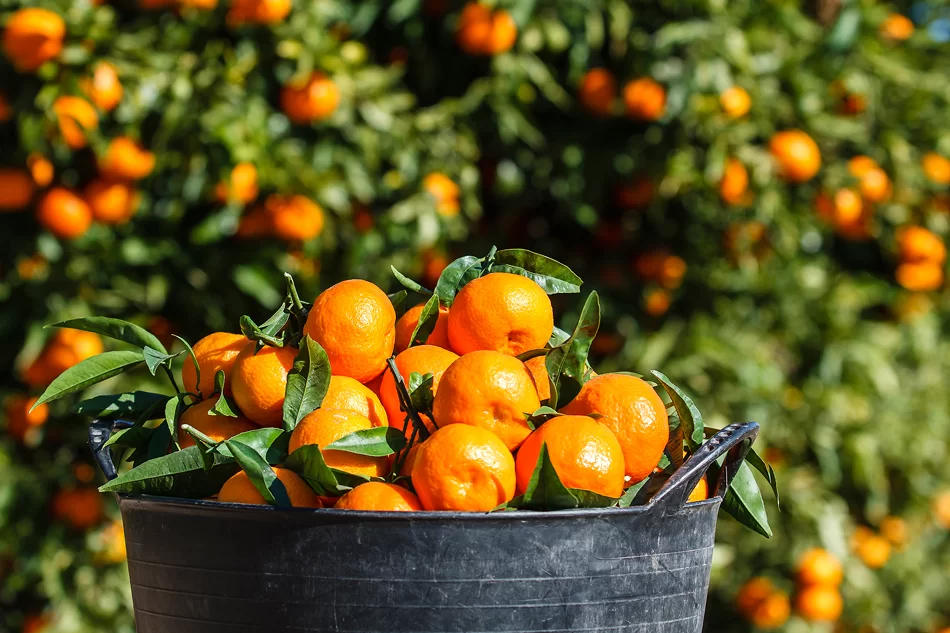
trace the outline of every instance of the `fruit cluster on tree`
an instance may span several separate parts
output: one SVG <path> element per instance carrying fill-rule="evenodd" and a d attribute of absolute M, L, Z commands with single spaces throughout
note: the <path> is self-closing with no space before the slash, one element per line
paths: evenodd
<path fill-rule="evenodd" d="M 147 325 L 165 344 L 232 327 L 239 316 L 278 306 L 281 270 L 291 271 L 306 296 L 349 276 L 383 281 L 390 263 L 432 288 L 453 253 L 519 246 L 549 253 L 575 269 L 602 297 L 602 327 L 591 353 L 603 369 L 660 367 L 693 395 L 713 427 L 748 418 L 763 424 L 764 447 L 784 484 L 781 513 L 770 516 L 776 538 L 753 540 L 724 517 L 707 616 L 711 630 L 748 631 L 735 595 L 754 577 L 768 580 L 769 627 L 792 630 L 811 612 L 799 595 L 841 596 L 841 625 L 890 633 L 930 633 L 950 624 L 944 571 L 950 559 L 948 344 L 942 337 L 950 305 L 944 282 L 950 217 L 946 2 L 783 2 L 496 0 L 482 6 L 436 0 L 291 2 L 286 0 L 0 1 L 0 357 L 0 395 L 4 402 L 0 476 L 11 492 L 0 498 L 0 627 L 38 632 L 49 617 L 60 630 L 132 630 L 113 507 L 89 501 L 95 482 L 80 420 L 65 401 L 27 411 L 53 374 L 101 350 L 102 340 L 64 338 L 41 325 L 95 313 Z M 840 585 L 807 593 L 795 574 L 801 555 L 818 546 L 832 553 L 844 567 Z M 121 390 L 155 388 L 147 374 L 126 379 Z M 565 328 L 579 316 L 564 309 Z"/>

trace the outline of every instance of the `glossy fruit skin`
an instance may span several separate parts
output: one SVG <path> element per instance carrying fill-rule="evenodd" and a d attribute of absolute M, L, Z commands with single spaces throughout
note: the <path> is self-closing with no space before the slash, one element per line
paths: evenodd
<path fill-rule="evenodd" d="M 666 89 L 651 77 L 644 77 L 628 82 L 624 88 L 623 95 L 627 117 L 642 121 L 657 121 L 664 115 L 666 106 Z"/>
<path fill-rule="evenodd" d="M 316 72 L 302 82 L 285 85 L 282 90 L 280 98 L 281 108 L 291 121 L 296 124 L 307 124 L 328 119 L 336 110 L 339 105 L 341 97 L 339 89 L 334 81 L 323 73 Z"/>
<path fill-rule="evenodd" d="M 735 119 L 740 118 L 747 114 L 751 108 L 752 103 L 751 98 L 746 90 L 738 86 L 733 86 L 724 91 L 720 95 L 720 103 L 723 110 L 729 117 Z"/>
<path fill-rule="evenodd" d="M 396 356 L 395 363 L 403 379 L 407 384 L 413 371 L 422 374 L 433 373 L 433 393 L 437 395 L 442 377 L 449 366 L 460 357 L 456 354 L 446 349 L 430 345 L 421 345 L 407 349 Z M 380 399 L 393 426 L 404 430 L 409 438 L 413 429 L 411 422 L 406 422 L 396 387 L 395 377 L 391 371 L 387 370 L 382 374 L 380 389 Z M 422 414 L 423 422 L 431 429 L 431 422 L 426 415 Z"/>
<path fill-rule="evenodd" d="M 425 304 L 418 304 L 404 313 L 396 322 L 394 350 L 398 354 L 406 350 L 409 346 L 410 340 L 419 320 Z M 426 340 L 426 345 L 432 345 L 446 349 L 451 349 L 447 332 L 449 308 L 440 307 L 435 327 Z"/>
<path fill-rule="evenodd" d="M 802 585 L 813 585 L 836 586 L 842 582 L 843 576 L 843 568 L 838 558 L 826 550 L 819 548 L 812 548 L 802 554 L 798 561 L 796 579 Z"/>
<path fill-rule="evenodd" d="M 179 445 L 183 449 L 197 444 L 193 437 L 181 428 L 182 425 L 189 425 L 214 440 L 220 442 L 231 438 L 238 434 L 259 428 L 250 421 L 242 417 L 237 418 L 219 415 L 211 415 L 210 412 L 218 399 L 209 395 L 209 398 L 191 406 L 180 416 L 177 437 Z"/>
<path fill-rule="evenodd" d="M 114 110 L 120 102 L 124 92 L 115 67 L 107 62 L 99 62 L 93 72 L 93 76 L 80 82 L 81 88 L 97 107 L 107 112 Z"/>
<path fill-rule="evenodd" d="M 520 360 L 494 351 L 477 351 L 465 355 L 452 363 L 444 373 L 434 400 L 433 413 L 436 422 L 440 428 L 456 424 L 475 426 L 488 430 L 500 438 L 509 451 L 514 451 L 532 433 L 524 416 L 539 409 L 540 400 L 531 374 Z"/>
<path fill-rule="evenodd" d="M 52 499 L 51 511 L 56 520 L 66 524 L 76 530 L 88 530 L 101 523 L 104 517 L 104 506 L 102 495 L 94 488 L 71 488 L 58 491 Z"/>
<path fill-rule="evenodd" d="M 843 601 L 837 587 L 824 585 L 814 585 L 801 588 L 795 598 L 795 609 L 799 615 L 807 621 L 816 622 L 833 622 L 839 619 L 843 610 Z"/>
<path fill-rule="evenodd" d="M 67 145 L 74 150 L 83 148 L 89 143 L 86 134 L 87 130 L 94 130 L 98 128 L 99 119 L 95 108 L 87 101 L 79 97 L 71 96 L 60 96 L 54 102 L 52 108 L 57 120 L 61 136 Z"/>
<path fill-rule="evenodd" d="M 28 173 L 23 169 L 1 168 L 0 173 L 0 211 L 9 211 L 21 209 L 27 206 L 31 200 L 35 190 L 33 181 Z"/>
<path fill-rule="evenodd" d="M 304 480 L 295 473 L 287 469 L 275 467 L 273 469 L 278 479 L 283 483 L 292 506 L 298 508 L 321 508 L 322 504 L 317 496 Z M 244 471 L 240 471 L 229 479 L 222 487 L 218 495 L 218 501 L 225 502 L 259 505 L 263 505 L 267 503 L 263 497 L 257 490 Z"/>
<path fill-rule="evenodd" d="M 486 430 L 468 425 L 454 424 L 439 429 L 421 446 L 412 471 L 412 483 L 424 509 L 430 511 L 457 511 L 486 512 L 512 499 L 516 488 L 515 463 L 512 455 L 498 437 Z"/>
<path fill-rule="evenodd" d="M 320 344 L 327 352 L 333 374 L 349 376 L 365 384 L 376 377 L 386 368 L 386 360 L 393 353 L 395 334 L 395 311 L 387 295 L 379 288 L 370 282 L 362 280 L 347 280 L 334 285 L 323 292 L 315 299 L 304 328 L 304 333 Z"/>
<path fill-rule="evenodd" d="M 467 283 L 458 293 L 448 316 L 448 337 L 453 351 L 461 355 L 480 350 L 490 350 L 514 356 L 529 350 L 542 348 L 549 340 L 554 327 L 552 303 L 541 287 L 532 280 L 522 276 L 508 273 L 491 273 Z"/>
<path fill-rule="evenodd" d="M 358 486 L 341 497 L 334 506 L 337 509 L 372 511 L 421 511 L 422 507 L 417 496 L 410 491 L 400 486 L 381 482 L 370 482 Z"/>
<path fill-rule="evenodd" d="M 65 22 L 58 14 L 42 8 L 28 7 L 14 12 L 7 22 L 3 32 L 3 52 L 19 70 L 27 72 L 35 71 L 46 62 L 57 58 L 62 51 L 66 30 Z"/>
<path fill-rule="evenodd" d="M 278 428 L 282 426 L 282 411 L 288 374 L 293 365 L 298 350 L 291 348 L 277 348 L 265 346 L 255 354 L 257 343 L 251 342 L 244 347 L 235 360 L 230 375 L 234 399 L 242 413 L 253 422 L 261 426 Z"/>
<path fill-rule="evenodd" d="M 104 155 L 99 163 L 100 170 L 103 175 L 114 180 L 140 180 L 151 174 L 154 169 L 156 160 L 154 153 L 144 149 L 140 144 L 128 137 L 117 137 L 110 142 Z"/>
<path fill-rule="evenodd" d="M 357 413 L 369 419 L 374 427 L 389 426 L 389 418 L 379 396 L 367 386 L 350 377 L 342 376 L 331 376 L 329 388 L 321 405 L 322 408 L 331 409 L 341 409 Z"/>
<path fill-rule="evenodd" d="M 325 450 L 324 447 L 341 438 L 354 432 L 373 428 L 372 422 L 360 414 L 345 410 L 319 408 L 303 418 L 292 433 L 289 446 L 290 454 L 305 445 L 320 445 L 326 465 L 349 473 L 371 477 L 381 477 L 386 474 L 389 461 L 387 457 L 373 457 L 335 450 Z"/>
<path fill-rule="evenodd" d="M 605 117 L 611 114 L 617 97 L 617 83 L 612 73 L 604 68 L 594 68 L 586 72 L 579 85 L 579 98 L 582 105 L 587 111 L 599 117 Z"/>
<path fill-rule="evenodd" d="M 734 158 L 729 158 L 726 162 L 719 188 L 720 196 L 722 200 L 728 204 L 733 205 L 740 204 L 745 199 L 748 188 L 749 179 L 747 170 L 743 164 Z"/>
<path fill-rule="evenodd" d="M 787 130 L 775 134 L 770 141 L 770 151 L 776 162 L 780 176 L 789 182 L 800 183 L 808 181 L 817 174 L 821 166 L 821 156 L 819 148 L 813 139 L 806 133 L 800 130 Z"/>
<path fill-rule="evenodd" d="M 525 494 L 537 464 L 542 445 L 546 446 L 550 460 L 562 483 L 568 488 L 586 490 L 611 498 L 618 498 L 623 494 L 625 473 L 623 452 L 619 443 L 611 430 L 591 417 L 566 415 L 550 419 L 532 433 L 519 448 L 516 458 L 517 489 L 519 494 Z"/>
<path fill-rule="evenodd" d="M 618 374 L 603 374 L 587 381 L 575 399 L 561 409 L 563 413 L 574 415 L 585 415 L 596 413 L 605 416 L 598 420 L 614 432 L 623 450 L 626 472 L 631 484 L 639 482 L 650 474 L 658 463 L 669 438 L 668 416 L 665 405 L 650 385 L 638 377 Z"/>
<path fill-rule="evenodd" d="M 531 374 L 540 400 L 547 400 L 551 397 L 550 388 L 550 380 L 545 364 L 546 356 L 539 356 L 526 361 L 524 364 Z"/>
<path fill-rule="evenodd" d="M 192 346 L 200 371 L 200 382 L 193 362 L 189 354 L 185 359 L 181 369 L 181 376 L 184 389 L 193 393 L 200 393 L 203 398 L 208 398 L 215 389 L 215 376 L 218 371 L 224 371 L 226 375 L 224 393 L 229 396 L 234 392 L 230 374 L 238 356 L 251 342 L 243 335 L 224 332 L 214 332 L 202 338 Z"/>
<path fill-rule="evenodd" d="M 37 219 L 43 227 L 58 237 L 64 239 L 74 239 L 83 235 L 90 227 L 93 219 L 92 212 L 88 205 L 82 198 L 72 191 L 61 187 L 56 187 L 49 190 L 42 198 L 37 208 Z"/>
<path fill-rule="evenodd" d="M 139 200 L 139 196 L 133 187 L 127 182 L 98 179 L 89 183 L 84 190 L 83 196 L 91 211 L 95 221 L 107 224 L 120 224 L 126 222 L 135 214 Z"/>

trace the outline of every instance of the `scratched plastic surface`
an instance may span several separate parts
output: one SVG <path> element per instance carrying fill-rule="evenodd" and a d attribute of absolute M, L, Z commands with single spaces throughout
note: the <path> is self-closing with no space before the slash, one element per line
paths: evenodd
<path fill-rule="evenodd" d="M 606 632 L 697 633 L 701 632 L 720 498 L 684 506 L 686 496 L 714 459 L 728 451 L 723 473 L 713 489 L 718 493 L 740 462 L 759 427 L 753 423 L 729 426 L 688 461 L 646 507 L 537 513 L 458 514 L 454 513 L 375 513 L 326 510 L 289 510 L 145 497 L 121 497 L 138 633 L 280 633 L 287 632 L 384 633 Z"/>

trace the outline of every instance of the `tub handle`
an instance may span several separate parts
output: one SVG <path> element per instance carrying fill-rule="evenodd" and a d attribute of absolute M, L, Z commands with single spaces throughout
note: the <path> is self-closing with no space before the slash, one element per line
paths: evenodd
<path fill-rule="evenodd" d="M 105 445 L 116 430 L 129 428 L 133 425 L 130 421 L 120 420 L 98 419 L 91 423 L 88 432 L 88 443 L 97 464 L 108 482 L 115 479 L 118 475 L 112 456 L 110 448 Z"/>
<path fill-rule="evenodd" d="M 721 456 L 726 455 L 714 486 L 710 485 L 711 497 L 724 495 L 757 435 L 760 428 L 757 422 L 733 423 L 719 431 L 702 445 L 669 479 L 654 496 L 650 503 L 666 512 L 678 512 L 686 503 L 690 494 L 706 472 Z"/>

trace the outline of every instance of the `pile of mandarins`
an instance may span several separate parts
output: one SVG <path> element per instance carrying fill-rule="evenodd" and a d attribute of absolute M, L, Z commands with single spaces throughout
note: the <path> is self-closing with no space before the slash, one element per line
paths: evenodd
<path fill-rule="evenodd" d="M 567 266 L 528 250 L 493 251 L 487 258 L 462 257 L 447 266 L 431 291 L 393 270 L 404 289 L 390 296 L 369 281 L 353 279 L 329 287 L 309 305 L 300 300 L 289 274 L 287 296 L 279 311 L 259 327 L 249 316 L 241 319 L 241 335 L 217 331 L 170 355 L 159 338 L 132 323 L 92 316 L 56 324 L 62 329 L 37 363 L 44 371 L 68 367 L 37 400 L 16 404 L 45 418 L 45 403 L 144 364 L 156 376 L 161 367 L 176 391 L 173 396 L 142 392 L 97 396 L 77 405 L 79 411 L 99 418 L 122 417 L 135 423 L 109 441 L 135 465 L 101 490 L 159 494 L 237 503 L 384 511 L 490 511 L 501 508 L 546 509 L 625 506 L 646 501 L 703 441 L 702 420 L 686 396 L 659 372 L 653 372 L 674 403 L 667 406 L 652 384 L 631 372 L 598 374 L 586 362 L 601 320 L 596 292 L 588 296 L 572 334 L 556 328 L 550 294 L 579 291 L 581 281 Z M 96 349 L 81 351 L 85 359 L 59 357 L 58 346 L 77 337 L 97 343 Z M 103 352 L 96 333 L 126 342 L 139 350 Z M 691 493 L 690 502 L 708 498 L 705 476 Z M 203 469 L 210 474 L 176 480 L 176 473 Z M 428 300 L 403 311 L 411 292 Z M 187 353 L 178 381 L 172 360 Z"/>
<path fill-rule="evenodd" d="M 540 425 L 528 420 L 551 397 L 544 352 L 554 330 L 553 307 L 545 290 L 528 276 L 495 271 L 463 285 L 450 307 L 441 307 L 424 344 L 411 344 L 425 305 L 416 305 L 398 318 L 389 296 L 371 282 L 351 279 L 332 286 L 315 298 L 302 331 L 326 351 L 332 374 L 321 406 L 304 417 L 291 432 L 289 453 L 308 445 L 326 446 L 350 434 L 385 425 L 401 429 L 408 440 L 420 438 L 401 402 L 396 382 L 431 374 L 431 414 L 421 414 L 429 437 L 410 444 L 400 465 L 393 456 L 370 456 L 335 450 L 322 451 L 328 467 L 370 479 L 336 499 L 318 496 L 302 478 L 287 468 L 274 468 L 293 506 L 372 510 L 489 511 L 526 492 L 543 444 L 564 486 L 617 499 L 628 485 L 642 481 L 656 469 L 670 436 L 666 406 L 648 382 L 629 374 L 597 374 L 585 383 L 576 397 Z M 212 414 L 215 398 L 205 398 L 190 406 L 179 419 L 178 442 L 183 449 L 196 444 L 186 427 L 218 442 L 259 427 L 280 427 L 288 377 L 299 351 L 293 347 L 263 347 L 242 335 L 219 332 L 204 337 L 193 346 L 196 363 L 186 362 L 182 370 L 183 388 L 193 393 L 212 394 L 217 372 L 226 373 L 225 391 L 242 414 L 238 418 Z M 243 470 L 226 482 L 217 497 L 219 501 L 264 504 L 266 499 Z M 517 356 L 535 350 L 540 354 L 524 362 Z M 386 364 L 392 355 L 400 378 Z M 705 484 L 693 496 L 705 499 Z"/>

